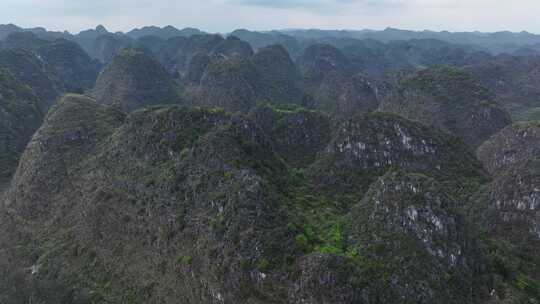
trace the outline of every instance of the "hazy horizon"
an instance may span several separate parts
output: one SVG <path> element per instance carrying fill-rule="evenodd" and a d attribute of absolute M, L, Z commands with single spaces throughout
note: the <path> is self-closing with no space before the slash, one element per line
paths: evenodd
<path fill-rule="evenodd" d="M 540 32 L 534 32 L 525 30 L 519 31 L 504 30 L 494 31 L 482 31 L 474 30 L 454 31 L 442 29 L 441 30 L 425 29 L 417 29 L 403 28 L 390 26 L 379 28 L 323 28 L 313 27 L 279 28 L 257 29 L 242 27 L 234 28 L 228 31 L 211 31 L 200 27 L 187 25 L 183 26 L 178 26 L 171 24 L 159 24 L 161 25 L 151 24 L 138 25 L 122 30 L 116 30 L 105 24 L 100 23 L 95 25 L 75 31 L 64 29 L 49 28 L 42 25 L 30 25 L 26 26 L 22 24 L 18 24 L 13 22 L 7 22 L 5 23 L 0 23 L 0 25 L 6 25 L 11 24 L 24 29 L 43 28 L 49 31 L 62 32 L 68 32 L 71 34 L 76 35 L 83 31 L 95 29 L 99 26 L 104 26 L 110 33 L 126 33 L 132 30 L 155 26 L 162 28 L 169 26 L 172 26 L 180 30 L 188 28 L 194 28 L 210 34 L 227 34 L 237 30 L 245 30 L 259 32 L 264 32 L 279 31 L 283 32 L 290 31 L 307 31 L 312 30 L 335 31 L 383 31 L 389 29 L 418 32 L 436 32 L 465 33 L 476 33 L 488 34 L 500 32 L 522 33 L 524 32 L 536 35 L 540 35 Z"/>
<path fill-rule="evenodd" d="M 540 2 L 531 0 L 519 0 L 493 5 L 493 1 L 483 0 L 379 0 L 210 0 L 206 1 L 186 0 L 179 1 L 159 0 L 150 1 L 104 0 L 87 1 L 45 0 L 5 0 L 6 4 L 0 13 L 0 23 L 5 24 L 12 23 L 25 28 L 42 27 L 56 31 L 68 31 L 75 34 L 81 31 L 102 24 L 110 31 L 128 31 L 132 29 L 151 25 L 160 26 L 171 25 L 178 28 L 195 27 L 205 31 L 224 33 L 243 28 L 258 31 L 281 29 L 383 30 L 388 27 L 418 31 L 425 30 L 459 32 L 495 32 L 502 31 L 540 33 L 540 19 L 535 15 L 540 9 Z"/>

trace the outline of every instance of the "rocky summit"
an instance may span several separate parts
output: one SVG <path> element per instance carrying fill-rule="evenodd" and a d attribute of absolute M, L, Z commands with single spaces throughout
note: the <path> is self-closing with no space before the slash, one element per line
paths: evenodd
<path fill-rule="evenodd" d="M 482 173 L 472 158 L 457 159 L 468 151 L 459 143 L 450 143 L 420 126 L 392 116 L 370 116 L 356 119 L 374 128 L 366 133 L 347 122 L 333 131 L 325 115 L 298 110 L 260 109 L 256 115 L 279 119 L 289 131 L 274 129 L 278 122 L 262 124 L 251 115 L 230 114 L 221 110 L 165 106 L 142 109 L 126 117 L 119 111 L 82 96 L 69 95 L 52 108 L 26 150 L 5 202 L 6 221 L 25 221 L 25 231 L 13 231 L 33 240 L 31 248 L 15 238 L 7 243 L 21 259 L 20 267 L 36 269 L 31 278 L 36 285 L 59 284 L 57 296 L 87 301 L 120 300 L 126 298 L 153 303 L 158 299 L 181 300 L 185 303 L 214 302 L 283 302 L 300 303 L 313 298 L 352 303 L 389 296 L 383 290 L 392 286 L 401 286 L 397 293 L 414 294 L 418 287 L 426 294 L 414 295 L 428 304 L 431 299 L 445 299 L 447 303 L 459 303 L 464 299 L 482 299 L 481 289 L 472 295 L 461 290 L 474 278 L 475 271 L 486 271 L 480 265 L 472 266 L 473 260 L 482 258 L 463 231 L 466 219 L 457 212 L 462 208 L 443 187 L 425 177 L 402 181 L 400 175 L 388 175 L 379 180 L 366 172 L 391 172 L 389 162 L 408 170 L 443 180 L 450 174 L 452 178 L 483 179 Z M 362 249 L 372 243 L 357 234 L 367 222 L 354 215 L 362 205 L 372 206 L 386 186 L 399 193 L 409 190 L 412 205 L 403 204 L 403 213 L 388 211 L 393 220 L 380 220 L 388 233 L 403 233 L 403 246 L 398 246 L 393 256 L 407 258 L 411 249 L 435 266 L 415 273 L 418 285 L 404 283 L 409 272 L 402 273 L 396 281 L 372 270 L 384 256 L 370 256 Z M 326 172 L 348 170 L 354 173 L 354 185 L 365 185 L 371 189 L 361 201 L 363 191 L 342 192 L 339 187 L 321 187 L 316 171 L 322 161 Z M 361 137 L 380 138 L 380 142 L 365 142 L 366 149 L 376 151 L 382 145 L 379 155 L 360 157 Z M 447 165 L 457 163 L 446 170 L 441 160 L 428 161 L 436 154 L 448 154 Z M 409 219 L 411 227 L 400 228 L 403 216 Z M 371 219 L 372 229 L 377 229 L 379 219 Z M 295 154 L 302 148 L 301 160 Z M 73 266 L 62 266 L 67 259 Z M 49 301 L 49 294 L 38 295 Z M 423 285 L 426 280 L 437 285 Z M 454 282 L 450 273 L 460 279 Z M 455 295 L 447 299 L 447 292 Z"/>
<path fill-rule="evenodd" d="M 90 95 L 103 104 L 118 106 L 125 111 L 129 112 L 145 106 L 162 103 L 171 103 L 178 102 L 178 98 L 175 85 L 164 68 L 154 59 L 140 50 L 132 49 L 125 49 L 113 58 L 112 62 L 104 68 L 97 79 L 95 87 L 91 90 Z"/>
<path fill-rule="evenodd" d="M 114 34 L 102 25 L 76 34 L 0 24 L 0 300 L 0 304 L 115 304 L 119 303 L 172 304 L 421 304 L 540 304 L 540 127 L 536 84 L 540 39 L 534 34 L 418 32 L 389 29 L 382 31 L 278 30 L 259 32 L 242 29 L 219 35 L 192 28 L 148 26 Z"/>
<path fill-rule="evenodd" d="M 435 126 L 459 136 L 468 144 L 475 148 L 484 141 L 511 122 L 510 115 L 495 102 L 494 96 L 491 92 L 476 81 L 471 75 L 456 68 L 444 67 L 435 67 L 430 69 L 420 71 L 404 77 L 398 83 L 395 94 L 391 95 L 382 102 L 382 110 L 395 113 L 411 119 L 420 121 L 428 125 Z"/>

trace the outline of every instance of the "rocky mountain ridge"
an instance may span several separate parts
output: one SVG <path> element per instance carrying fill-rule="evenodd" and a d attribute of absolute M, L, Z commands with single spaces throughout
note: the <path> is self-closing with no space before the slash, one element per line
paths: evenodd
<path fill-rule="evenodd" d="M 399 286 L 401 293 L 412 301 L 429 302 L 445 299 L 446 303 L 478 302 L 485 297 L 487 290 L 474 295 L 464 294 L 460 286 L 468 285 L 475 271 L 462 264 L 461 255 L 473 260 L 472 252 L 464 251 L 461 232 L 446 232 L 432 238 L 452 245 L 448 248 L 433 247 L 410 249 L 435 262 L 439 249 L 447 260 L 439 272 L 417 273 L 420 293 L 403 277 L 390 280 L 377 271 L 367 282 L 365 276 L 381 256 L 370 257 L 364 250 L 363 232 L 350 241 L 344 237 L 360 228 L 357 221 L 348 222 L 348 212 L 362 196 L 363 191 L 353 190 L 346 195 L 337 188 L 321 186 L 319 169 L 376 172 L 381 175 L 392 171 L 391 167 L 380 167 L 379 155 L 363 158 L 359 167 L 346 144 L 338 149 L 342 136 L 371 136 L 357 129 L 338 127 L 331 137 L 321 135 L 320 145 L 306 144 L 305 148 L 327 151 L 301 164 L 289 157 L 273 136 L 277 130 L 269 130 L 247 116 L 215 110 L 167 106 L 141 109 L 124 118 L 120 113 L 81 96 L 67 96 L 51 110 L 24 154 L 22 164 L 6 196 L 5 211 L 10 220 L 25 221 L 27 229 L 19 232 L 34 240 L 37 247 L 29 248 L 20 243 L 10 244 L 24 260 L 21 266 L 36 268 L 33 279 L 36 285 L 56 284 L 56 297 L 74 297 L 81 301 L 119 301 L 127 298 L 152 303 L 158 299 L 169 301 L 180 299 L 187 303 L 206 303 L 240 301 L 301 303 L 309 299 L 345 303 L 366 302 L 384 298 L 385 288 Z M 425 161 L 423 154 L 442 153 L 458 158 L 468 150 L 460 143 L 452 144 L 418 124 L 406 122 L 399 117 L 374 115 L 359 119 L 373 125 L 381 145 L 390 147 L 384 155 L 410 172 L 422 172 L 437 177 L 443 168 L 435 161 Z M 471 168 L 470 176 L 463 169 L 441 174 L 464 174 L 463 178 L 483 178 L 483 174 L 473 157 L 456 159 L 456 163 Z M 433 211 L 445 229 L 457 229 L 454 211 Z M 80 267 L 86 278 L 82 281 L 73 268 L 60 266 L 67 260 L 81 266 L 95 263 L 91 274 Z M 269 110 L 294 120 L 314 119 L 319 114 L 310 112 L 282 113 Z M 444 268 L 454 265 L 459 273 L 468 273 L 455 277 L 458 281 L 447 286 Z M 351 176 L 358 184 L 377 187 L 377 180 L 369 175 Z M 429 208 L 438 199 L 426 194 L 425 201 L 419 201 L 416 208 Z M 281 159 L 287 159 L 308 169 L 296 173 Z M 422 282 L 436 276 L 442 285 L 424 286 Z M 411 241 L 402 240 L 410 246 L 424 237 L 413 234 Z M 77 248 L 74 260 L 64 248 Z M 446 287 L 453 291 L 453 298 L 445 298 Z M 428 138 L 439 138 L 440 143 L 423 142 Z M 109 254 L 123 247 L 120 257 Z M 48 294 L 38 294 L 45 301 L 52 301 Z M 45 226 L 49 227 L 44 235 L 37 232 Z M 396 256 L 408 254 L 397 249 Z M 117 276 L 133 280 L 113 280 Z M 328 157 L 326 153 L 344 155 Z M 155 269 L 154 262 L 164 266 Z M 53 256 L 48 250 L 58 250 Z"/>
<path fill-rule="evenodd" d="M 492 55 L 474 46 L 429 39 L 384 42 L 351 38 L 350 33 L 280 32 L 259 33 L 241 30 L 227 37 L 202 33 L 193 29 L 146 27 L 126 34 L 110 33 L 101 26 L 68 39 L 41 29 L 6 34 L 0 49 L 0 205 L 0 303 L 254 303 L 368 303 L 534 303 L 540 301 L 539 244 L 539 127 L 534 112 L 535 54 Z M 11 31 L 14 27 L 0 27 L 0 33 Z M 512 122 L 513 117 L 528 122 Z"/>

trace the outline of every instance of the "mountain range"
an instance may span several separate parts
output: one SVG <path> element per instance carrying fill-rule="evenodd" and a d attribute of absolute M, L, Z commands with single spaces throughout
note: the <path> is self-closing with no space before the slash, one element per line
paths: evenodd
<path fill-rule="evenodd" d="M 279 30 L 263 32 L 239 30 L 226 34 L 210 34 L 197 29 L 149 26 L 123 33 L 112 33 L 102 26 L 74 34 L 0 24 L 0 288 L 1 304 L 46 303 L 114 303 L 271 304 L 476 303 L 481 304 L 540 303 L 540 116 L 540 36 L 528 33 L 457 33 L 388 29 L 381 31 Z"/>

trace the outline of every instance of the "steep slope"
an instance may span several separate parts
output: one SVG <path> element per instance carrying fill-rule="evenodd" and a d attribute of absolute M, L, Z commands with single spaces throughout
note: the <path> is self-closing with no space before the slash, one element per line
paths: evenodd
<path fill-rule="evenodd" d="M 228 57 L 237 56 L 243 58 L 248 58 L 252 56 L 254 52 L 252 48 L 249 43 L 243 41 L 238 38 L 233 36 L 229 36 L 223 41 L 219 44 L 213 48 L 211 54 L 219 55 L 223 55 Z"/>
<path fill-rule="evenodd" d="M 441 66 L 420 71 L 399 81 L 396 92 L 382 101 L 381 108 L 384 111 L 398 114 L 410 119 L 417 120 L 431 126 L 437 127 L 461 137 L 468 145 L 475 148 L 492 135 L 509 124 L 511 120 L 508 113 L 499 107 L 495 103 L 493 94 L 473 79 L 471 75 L 454 68 Z"/>
<path fill-rule="evenodd" d="M 219 35 L 202 34 L 198 34 L 187 37 L 176 37 L 166 40 L 160 49 L 155 52 L 156 57 L 171 74 L 177 74 L 180 76 L 186 76 L 189 72 L 190 67 L 193 59 L 201 58 L 199 56 L 221 57 L 243 59 L 249 59 L 253 54 L 253 50 L 250 44 L 233 36 L 226 37 L 226 39 Z"/>
<path fill-rule="evenodd" d="M 100 65 L 91 59 L 77 43 L 62 39 L 58 39 L 41 47 L 36 51 L 42 59 L 51 67 L 53 72 L 63 84 L 65 92 L 80 92 L 93 87 L 99 72 Z"/>
<path fill-rule="evenodd" d="M 478 261 L 474 245 L 457 250 L 470 239 L 460 228 L 461 218 L 454 210 L 454 202 L 444 194 L 448 186 L 417 188 L 425 200 L 413 202 L 417 209 L 432 208 L 444 228 L 431 233 L 433 244 L 415 246 L 414 253 L 424 258 L 434 269 L 413 274 L 393 269 L 380 273 L 372 271 L 379 261 L 357 249 L 367 245 L 356 231 L 362 231 L 365 222 L 347 216 L 351 207 L 359 203 L 364 192 L 345 193 L 325 190 L 313 184 L 307 168 L 318 163 L 319 153 L 336 154 L 338 135 L 330 143 L 332 126 L 327 115 L 305 110 L 275 110 L 267 106 L 247 116 L 229 114 L 221 110 L 165 106 L 142 109 L 124 118 L 122 113 L 81 96 L 70 95 L 54 106 L 29 145 L 3 205 L 0 242 L 5 251 L 0 252 L 1 259 L 0 270 L 9 275 L 0 277 L 1 296 L 28 301 L 29 297 L 42 302 L 91 303 L 99 302 L 164 303 L 374 303 L 388 296 L 388 287 L 403 286 L 398 292 L 412 303 L 440 299 L 442 303 L 477 303 L 482 299 L 484 287 L 471 294 L 459 288 L 471 282 L 474 272 L 464 261 Z M 386 138 L 392 143 L 384 155 L 404 169 L 445 176 L 477 165 L 472 159 L 457 156 L 467 149 L 458 142 L 452 143 L 436 132 L 396 117 L 371 116 L 364 119 L 375 126 L 372 132 L 338 126 L 333 133 L 377 139 L 386 147 Z M 417 236 L 409 230 L 436 227 L 422 222 L 433 218 L 420 212 L 419 221 L 411 224 L 408 230 L 394 226 L 405 239 L 402 244 L 419 244 Z M 417 286 L 423 281 L 435 280 L 417 294 L 411 294 L 402 281 L 390 286 L 385 273 L 392 274 Z M 345 158 L 336 155 L 331 159 L 325 155 L 329 171 L 342 167 Z M 378 177 L 368 175 L 358 183 L 366 183 L 366 190 Z M 393 251 L 395 257 L 405 257 L 411 252 L 406 248 Z M 382 221 L 377 220 L 370 229 L 382 234 L 387 230 L 378 226 Z M 482 177 L 482 173 L 473 168 L 472 174 L 450 178 Z M 362 203 L 369 205 L 378 196 L 371 194 Z M 449 155 L 448 169 L 437 167 Z M 446 256 L 441 257 L 428 250 L 440 248 Z M 393 298 L 386 303 L 402 303 L 402 299 Z M 352 232 L 356 237 L 353 244 L 348 241 Z M 420 183 L 431 185 L 432 181 L 426 178 Z M 463 275 L 444 276 L 444 272 Z M 381 186 L 375 183 L 372 194 Z M 454 265 L 450 254 L 457 256 Z M 395 178 L 387 177 L 390 185 Z"/>
<path fill-rule="evenodd" d="M 540 248 L 540 176 L 540 125 L 536 122 L 515 124 L 504 129 L 495 135 L 479 147 L 477 155 L 484 165 L 493 175 L 493 181 L 477 195 L 478 207 L 476 218 L 481 218 L 486 234 L 491 238 L 490 247 L 493 265 L 499 275 L 501 287 L 497 295 L 503 299 L 514 299 L 521 302 L 536 301 L 540 298 L 540 260 L 537 253 Z"/>
<path fill-rule="evenodd" d="M 328 44 L 314 44 L 306 49 L 304 55 L 299 59 L 298 63 L 304 79 L 304 88 L 313 98 L 312 106 L 338 117 L 349 117 L 359 114 L 363 114 L 371 112 L 377 109 L 379 105 L 379 101 L 377 95 L 377 89 L 373 82 L 366 77 L 358 73 L 359 69 L 355 65 L 343 52 L 335 47 Z"/>
<path fill-rule="evenodd" d="M 170 103 L 175 103 L 179 101 L 176 90 L 175 85 L 166 70 L 156 61 L 142 51 L 131 49 L 125 49 L 114 57 L 112 61 L 100 74 L 97 80 L 94 88 L 89 94 L 102 104 L 118 106 L 125 111 L 130 112 L 139 108 L 155 104 Z"/>
<path fill-rule="evenodd" d="M 314 95 L 315 102 L 314 106 L 318 109 L 339 117 L 350 117 L 359 114 L 369 113 L 375 111 L 379 105 L 379 100 L 373 83 L 367 78 L 360 75 L 346 76 L 339 73 L 329 73 L 316 91 Z"/>
<path fill-rule="evenodd" d="M 204 53 L 197 53 L 191 60 L 188 66 L 186 74 L 184 79 L 188 84 L 192 84 L 197 85 L 200 81 L 212 59 L 212 57 Z"/>
<path fill-rule="evenodd" d="M 25 166 L 20 170 L 8 200 L 8 210 L 28 223 L 28 230 L 45 224 L 52 229 L 50 234 L 41 236 L 31 233 L 39 244 L 39 261 L 26 260 L 39 265 L 38 284 L 58 276 L 60 282 L 78 282 L 83 289 L 70 290 L 71 294 L 88 301 L 119 300 L 129 297 L 132 301 L 153 303 L 157 301 L 193 303 L 255 298 L 266 289 L 271 295 L 272 287 L 262 283 L 265 256 L 276 261 L 289 250 L 282 241 L 284 227 L 276 199 L 261 176 L 249 166 L 251 161 L 258 163 L 255 152 L 272 157 L 264 148 L 264 142 L 250 122 L 243 119 L 236 120 L 221 112 L 175 108 L 158 108 L 136 112 L 111 135 L 111 126 L 123 122 L 105 108 L 79 97 L 62 101 L 50 114 L 27 151 Z M 59 248 L 68 244 L 81 248 L 81 255 L 73 261 L 73 267 L 62 267 L 63 261 L 71 260 L 69 253 Z M 124 248 L 118 258 L 109 255 L 118 245 Z M 54 255 L 47 254 L 47 243 L 60 250 Z M 46 167 L 38 171 L 31 169 L 42 164 L 48 158 Z M 90 298 L 84 299 L 84 288 L 90 288 Z M 94 260 L 94 270 L 82 269 Z M 63 229 L 79 232 L 69 235 L 62 234 Z M 81 280 L 75 269 L 88 278 Z M 156 268 L 152 266 L 156 262 L 163 266 Z M 47 141 L 52 144 L 40 149 Z M 118 275 L 126 279 L 115 280 Z M 70 185 L 62 186 L 69 179 Z M 278 166 L 268 170 L 280 170 Z"/>
<path fill-rule="evenodd" d="M 380 296 L 376 299 L 381 303 L 395 303 L 397 299 L 402 299 L 404 303 L 475 303 L 478 299 L 486 296 L 489 291 L 486 273 L 486 260 L 468 229 L 466 219 L 459 210 L 461 204 L 445 191 L 445 187 L 424 175 L 399 172 L 391 172 L 378 179 L 370 188 L 363 200 L 354 207 L 350 219 L 350 224 L 353 228 L 351 237 L 355 254 L 360 254 L 364 257 L 360 262 L 370 270 L 365 280 L 373 282 L 368 290 Z"/>
<path fill-rule="evenodd" d="M 382 175 L 392 168 L 399 168 L 411 172 L 421 173 L 456 186 L 466 188 L 472 184 L 485 182 L 486 178 L 482 168 L 475 158 L 458 139 L 448 134 L 423 125 L 419 123 L 407 120 L 395 115 L 382 113 L 375 113 L 367 115 L 350 118 L 341 123 L 334 131 L 332 139 L 315 164 L 310 170 L 317 186 L 336 193 L 363 193 L 376 176 Z"/>
<path fill-rule="evenodd" d="M 210 55 L 213 49 L 225 42 L 224 38 L 219 35 L 207 35 L 194 35 L 187 38 L 185 37 L 177 37 L 169 39 L 157 55 L 160 62 L 164 65 L 166 69 L 172 73 L 178 73 L 181 75 L 185 74 L 188 67 L 193 57 L 200 53 Z"/>
<path fill-rule="evenodd" d="M 32 135 L 39 126 L 42 119 L 42 113 L 39 107 L 39 102 L 33 91 L 23 84 L 18 81 L 6 70 L 0 69 L 0 193 L 4 186 L 9 180 L 17 167 L 20 157 Z"/>
<path fill-rule="evenodd" d="M 259 72 L 260 78 L 260 87 L 258 90 L 259 100 L 276 103 L 289 103 L 300 104 L 304 97 L 301 87 L 301 76 L 299 71 L 290 57 L 286 49 L 280 45 L 272 45 L 259 49 L 252 59 L 253 63 Z"/>
<path fill-rule="evenodd" d="M 185 47 L 189 40 L 187 37 L 175 37 L 169 39 L 165 41 L 155 55 L 159 62 L 166 68 L 169 73 L 175 74 L 179 73 L 178 69 L 179 63 L 177 59 L 180 51 Z M 182 68 L 186 68 L 184 66 L 185 63 L 182 62 Z M 205 51 L 201 53 L 206 54 Z"/>
<path fill-rule="evenodd" d="M 139 38 L 134 42 L 135 48 L 144 49 L 148 50 L 149 51 L 153 54 L 158 54 L 160 50 L 165 46 L 166 40 L 161 38 L 157 36 L 143 36 Z"/>
<path fill-rule="evenodd" d="M 256 68 L 251 61 L 237 57 L 225 57 L 221 55 L 212 57 L 206 68 L 204 73 L 201 78 L 199 85 L 195 87 L 193 93 L 198 104 L 212 106 L 221 107 L 229 111 L 248 111 L 256 105 L 257 97 L 257 90 L 260 77 Z"/>
<path fill-rule="evenodd" d="M 319 153 L 323 151 L 328 144 L 331 138 L 332 128 L 332 119 L 327 115 L 320 112 L 306 109 L 292 105 L 275 105 L 265 104 L 254 109 L 249 114 L 258 124 L 267 136 L 275 153 L 287 163 L 290 167 L 297 168 L 305 168 L 315 162 Z"/>
<path fill-rule="evenodd" d="M 188 99 L 195 99 L 197 104 L 222 107 L 229 111 L 241 111 L 248 112 L 258 104 L 288 104 L 307 105 L 309 101 L 301 89 L 301 79 L 298 71 L 284 48 L 280 46 L 272 46 L 261 49 L 254 56 L 226 55 L 222 53 L 209 56 L 201 53 L 194 56 L 191 62 L 185 79 L 188 83 Z"/>
<path fill-rule="evenodd" d="M 228 58 L 232 57 L 236 60 L 248 59 L 253 55 L 253 51 L 250 45 L 246 42 L 230 35 L 227 39 L 223 40 L 210 51 L 203 50 L 194 53 L 187 64 L 187 67 L 184 79 L 189 83 L 198 84 L 202 77 L 212 58 Z M 186 49 L 191 48 L 186 45 Z"/>
<path fill-rule="evenodd" d="M 56 303 L 63 303 L 75 301 L 85 301 L 85 293 L 76 300 L 72 298 L 73 287 L 67 282 L 52 278 L 29 276 L 29 263 L 35 261 L 33 255 L 38 248 L 25 242 L 31 238 L 40 239 L 37 226 L 29 218 L 35 219 L 48 210 L 50 215 L 54 209 L 62 205 L 64 199 L 73 198 L 76 192 L 71 186 L 63 185 L 66 180 L 75 179 L 80 171 L 75 169 L 83 159 L 85 153 L 92 153 L 98 140 L 110 134 L 113 128 L 123 121 L 122 114 L 101 107 L 93 101 L 81 96 L 67 95 L 56 105 L 51 108 L 42 126 L 29 144 L 22 161 L 18 176 L 14 182 L 27 189 L 17 199 L 25 198 L 29 205 L 18 204 L 19 212 L 15 213 L 8 210 L 9 206 L 4 203 L 0 205 L 0 224 L 6 233 L 0 236 L 0 243 L 5 250 L 0 253 L 0 266 L 2 274 L 0 281 L 0 298 L 8 303 L 24 302 L 36 297 L 45 302 Z M 52 233 L 42 238 L 40 248 L 46 251 L 60 249 L 55 247 L 62 238 L 61 226 L 50 225 L 58 234 Z M 52 217 L 43 216 L 42 226 L 49 219 L 55 221 Z M 62 189 L 69 189 L 73 196 L 66 196 Z M 15 242 L 22 242 L 22 247 L 11 247 Z"/>
<path fill-rule="evenodd" d="M 3 46 L 4 48 L 12 51 L 11 55 L 18 56 L 17 61 L 24 59 L 34 61 L 32 62 L 34 73 L 40 74 L 45 73 L 47 78 L 50 78 L 54 83 L 55 88 L 50 88 L 51 84 L 45 84 L 43 79 L 40 80 L 39 87 L 36 87 L 36 93 L 44 97 L 44 102 L 48 103 L 47 107 L 54 102 L 55 97 L 51 90 L 55 90 L 59 92 L 81 92 L 92 87 L 96 79 L 100 67 L 99 63 L 91 59 L 89 55 L 75 42 L 64 39 L 43 39 L 30 32 L 21 32 L 10 35 Z M 23 72 L 19 71 L 13 73 L 16 75 L 24 74 L 24 82 L 31 78 L 33 83 L 38 80 L 33 78 L 42 78 L 45 76 L 39 75 L 31 76 L 29 71 Z M 41 71 L 37 71 L 36 65 L 41 65 Z M 23 56 L 23 50 L 31 54 Z M 34 56 L 38 58 L 29 59 L 28 56 Z M 11 63 L 12 68 L 15 63 Z"/>
<path fill-rule="evenodd" d="M 61 82 L 45 63 L 37 56 L 30 51 L 22 50 L 0 50 L 0 67 L 7 69 L 18 80 L 32 88 L 35 94 L 39 97 L 40 107 L 44 112 L 54 103 L 59 95 L 63 90 L 63 86 Z"/>
<path fill-rule="evenodd" d="M 314 87 L 318 87 L 322 82 L 327 74 L 332 72 L 340 74 L 350 75 L 352 72 L 350 63 L 347 57 L 338 49 L 328 44 L 314 44 L 307 48 L 302 56 L 298 60 L 298 65 L 306 83 L 309 88 Z"/>
<path fill-rule="evenodd" d="M 229 35 L 237 37 L 243 40 L 248 42 L 254 48 L 258 50 L 262 48 L 274 45 L 280 45 L 284 47 L 291 55 L 294 59 L 298 58 L 301 54 L 303 50 L 303 45 L 293 37 L 276 31 L 273 31 L 268 33 L 256 32 L 243 29 L 239 29 L 234 31 Z"/>
<path fill-rule="evenodd" d="M 534 116 L 540 109 L 540 91 L 536 85 L 540 80 L 540 57 L 536 56 L 524 56 L 520 57 L 505 55 L 500 55 L 478 64 L 468 66 L 465 69 L 473 75 L 486 87 L 496 94 L 497 101 L 509 111 L 515 120 L 535 120 L 540 116 Z"/>
<path fill-rule="evenodd" d="M 509 126 L 503 129 L 478 148 L 477 153 L 478 158 L 482 161 L 484 166 L 491 174 L 496 175 L 514 167 L 518 167 L 540 155 L 540 124 L 537 122 L 521 122 Z"/>
<path fill-rule="evenodd" d="M 488 209 L 487 213 L 489 229 L 492 234 L 520 246 L 528 247 L 529 249 L 522 252 L 525 255 L 534 252 L 540 248 L 540 208 L 538 202 L 540 199 L 540 190 L 538 187 L 540 184 L 540 157 L 538 154 L 536 157 L 520 165 L 511 168 L 497 176 L 487 191 Z M 540 279 L 540 271 L 531 269 L 534 274 L 536 279 Z M 536 258 L 535 262 L 540 262 Z"/>
<path fill-rule="evenodd" d="M 494 181 L 487 191 L 488 206 L 490 215 L 489 224 L 495 235 L 501 235 L 516 243 L 529 242 L 540 249 L 540 206 L 538 202 L 540 198 L 540 168 L 539 164 L 540 158 L 540 123 L 521 123 L 510 126 L 495 135 L 478 149 L 478 157 L 484 165 L 494 176 Z"/>
<path fill-rule="evenodd" d="M 94 45 L 96 40 L 99 36 L 108 34 L 109 32 L 103 25 L 99 25 L 94 29 L 90 29 L 84 30 L 73 36 L 72 40 L 76 42 L 93 58 L 95 58 L 94 49 Z"/>
<path fill-rule="evenodd" d="M 92 46 L 92 50 L 89 54 L 103 64 L 110 63 L 117 54 L 122 50 L 126 48 L 132 47 L 134 43 L 133 39 L 122 35 L 109 33 L 104 34 L 100 35 L 93 41 Z"/>

